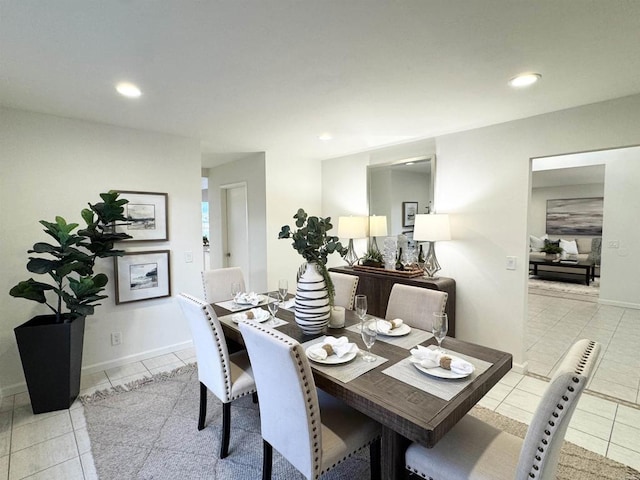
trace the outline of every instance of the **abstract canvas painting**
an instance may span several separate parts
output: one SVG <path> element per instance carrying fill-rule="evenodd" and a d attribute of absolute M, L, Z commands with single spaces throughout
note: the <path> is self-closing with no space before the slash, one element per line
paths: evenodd
<path fill-rule="evenodd" d="M 547 200 L 546 233 L 554 235 L 573 235 L 602 236 L 603 212 L 603 197 L 593 197 L 591 198 L 580 198 Z"/>

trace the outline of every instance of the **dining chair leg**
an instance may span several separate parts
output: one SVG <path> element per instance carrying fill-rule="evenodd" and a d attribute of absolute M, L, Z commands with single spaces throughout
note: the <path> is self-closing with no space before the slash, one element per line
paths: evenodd
<path fill-rule="evenodd" d="M 371 443 L 369 447 L 370 459 L 370 476 L 371 480 L 381 480 L 381 440 L 379 437 L 375 442 Z"/>
<path fill-rule="evenodd" d="M 258 402 L 258 396 L 257 392 L 254 392 L 252 395 L 252 399 L 254 404 L 257 404 Z"/>
<path fill-rule="evenodd" d="M 262 480 L 271 480 L 272 466 L 272 447 L 267 441 L 263 440 L 263 459 L 262 476 Z"/>
<path fill-rule="evenodd" d="M 200 400 L 199 411 L 198 430 L 203 430 L 206 416 L 207 398 L 207 387 L 200 381 Z"/>
<path fill-rule="evenodd" d="M 222 435 L 220 455 L 220 459 L 227 457 L 228 453 L 230 434 L 231 410 L 231 402 L 221 404 L 223 408 L 222 431 Z"/>

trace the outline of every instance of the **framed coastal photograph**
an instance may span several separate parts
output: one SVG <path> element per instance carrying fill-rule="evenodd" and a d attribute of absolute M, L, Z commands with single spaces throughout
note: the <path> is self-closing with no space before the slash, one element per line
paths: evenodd
<path fill-rule="evenodd" d="M 418 211 L 418 202 L 402 202 L 403 227 L 410 227 L 415 225 L 415 216 Z"/>
<path fill-rule="evenodd" d="M 117 226 L 116 231 L 130 234 L 132 238 L 124 241 L 159 241 L 168 240 L 168 223 L 167 219 L 168 209 L 168 194 L 151 192 L 119 191 L 120 197 L 129 201 L 124 207 L 125 210 L 124 215 L 127 219 L 127 224 Z"/>
<path fill-rule="evenodd" d="M 166 297 L 171 296 L 170 281 L 170 264 L 169 260 L 170 254 L 169 250 L 126 252 L 122 257 L 115 257 L 115 294 L 116 304 Z"/>

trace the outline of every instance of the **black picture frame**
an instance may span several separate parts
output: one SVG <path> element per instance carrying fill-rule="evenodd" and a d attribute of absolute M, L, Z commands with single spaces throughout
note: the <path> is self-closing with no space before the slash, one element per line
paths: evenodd
<path fill-rule="evenodd" d="M 418 202 L 403 202 L 402 205 L 403 227 L 411 227 L 415 225 L 415 215 L 418 214 Z"/>
<path fill-rule="evenodd" d="M 130 191 L 118 190 L 120 197 L 130 201 L 124 205 L 124 215 L 127 219 L 127 224 L 117 226 L 115 231 L 129 234 L 132 238 L 123 241 L 127 242 L 136 241 L 167 241 L 169 237 L 168 232 L 168 193 L 150 192 Z"/>

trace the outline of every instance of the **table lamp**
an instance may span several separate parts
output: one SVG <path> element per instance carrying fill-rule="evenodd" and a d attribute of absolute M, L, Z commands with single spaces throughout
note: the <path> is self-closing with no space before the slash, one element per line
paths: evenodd
<path fill-rule="evenodd" d="M 448 214 L 419 214 L 415 216 L 414 232 L 413 237 L 415 241 L 429 241 L 429 246 L 424 267 L 425 277 L 434 279 L 436 272 L 441 269 L 436 257 L 435 250 L 435 241 L 451 240 L 450 225 Z"/>
<path fill-rule="evenodd" d="M 368 217 L 346 216 L 340 216 L 338 224 L 338 237 L 345 239 L 349 239 L 347 252 L 343 257 L 346 262 L 351 266 L 358 261 L 359 258 L 354 249 L 353 242 L 354 238 L 367 238 L 367 221 Z"/>
<path fill-rule="evenodd" d="M 379 252 L 376 239 L 377 236 L 387 236 L 388 233 L 387 228 L 387 220 L 386 216 L 378 216 L 374 215 L 369 217 L 369 235 L 372 239 L 371 248 L 376 251 Z"/>

